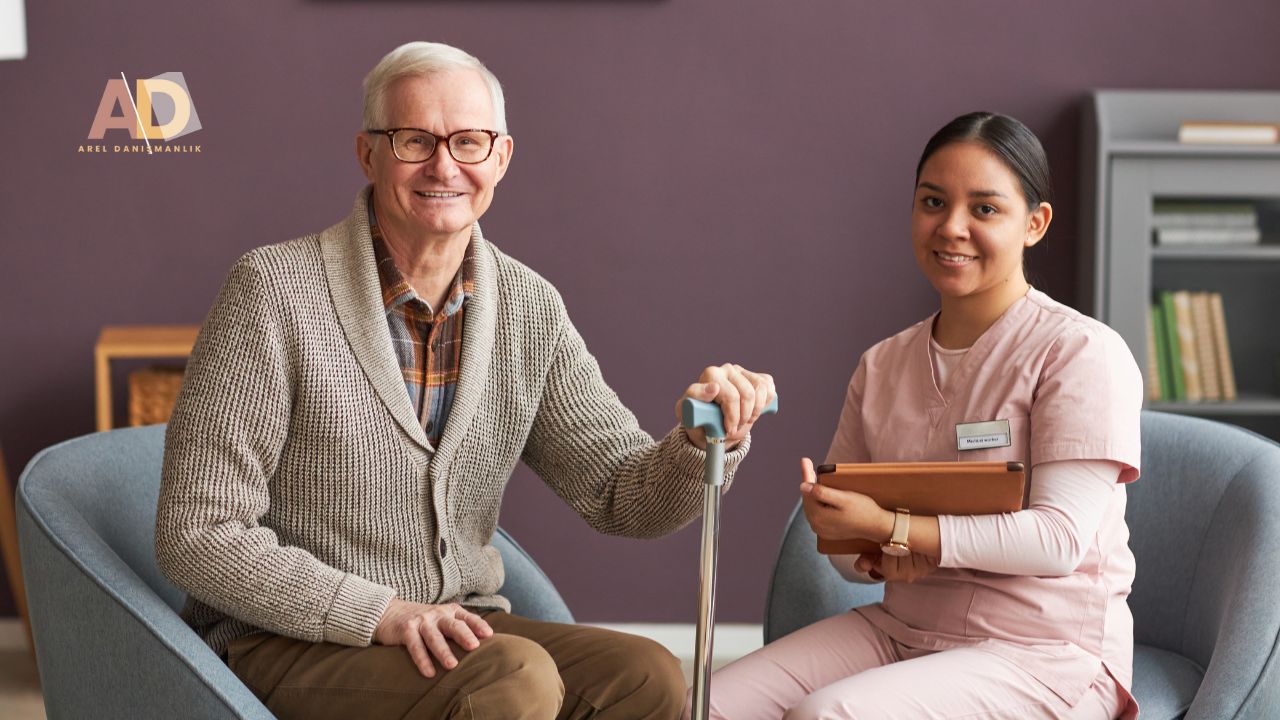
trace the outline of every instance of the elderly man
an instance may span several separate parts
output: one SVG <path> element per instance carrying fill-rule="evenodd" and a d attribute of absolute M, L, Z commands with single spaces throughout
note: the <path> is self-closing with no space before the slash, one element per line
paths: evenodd
<path fill-rule="evenodd" d="M 690 523 L 700 509 L 704 438 L 677 428 L 655 443 L 609 389 L 552 285 L 484 239 L 477 224 L 513 157 L 499 83 L 477 59 L 445 44 L 410 43 L 388 54 L 364 80 L 364 131 L 356 136 L 357 157 L 371 185 L 359 194 L 349 218 L 318 234 L 249 252 L 234 266 L 201 331 L 168 432 L 156 536 L 158 560 L 165 573 L 191 596 L 183 616 L 273 712 L 282 717 L 675 718 L 685 697 L 683 678 L 675 658 L 651 641 L 593 628 L 537 622 L 512 615 L 500 592 L 504 571 L 492 541 L 505 483 L 521 459 L 597 531 L 633 537 L 655 537 Z M 720 403 L 728 430 L 727 474 L 748 451 L 748 430 L 775 394 L 771 377 L 728 365 L 706 368 L 684 396 Z"/>

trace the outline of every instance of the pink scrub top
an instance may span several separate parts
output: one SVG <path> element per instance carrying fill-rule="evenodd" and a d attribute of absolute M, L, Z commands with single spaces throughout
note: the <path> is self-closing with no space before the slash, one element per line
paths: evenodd
<path fill-rule="evenodd" d="M 1132 617 L 1126 602 L 1136 570 L 1124 517 L 1127 483 L 1139 477 L 1142 379 L 1124 340 L 1110 328 L 1032 289 L 977 340 L 939 392 L 929 345 L 936 314 L 875 346 L 863 355 L 853 376 L 827 462 L 1022 461 L 1030 469 L 1041 463 L 1068 460 L 1108 460 L 1120 466 L 1119 481 L 1081 564 L 1065 577 L 1039 577 L 943 567 L 915 583 L 887 582 L 884 602 L 856 610 L 894 639 L 909 646 L 939 650 L 977 646 L 1010 660 L 1074 706 L 1104 667 L 1127 692 L 1132 680 Z M 957 424 L 1008 419 L 1011 437 L 1009 447 L 959 451 Z M 946 518 L 940 518 L 943 558 L 956 556 L 949 550 Z M 1137 715 L 1131 698 L 1124 717 Z"/>

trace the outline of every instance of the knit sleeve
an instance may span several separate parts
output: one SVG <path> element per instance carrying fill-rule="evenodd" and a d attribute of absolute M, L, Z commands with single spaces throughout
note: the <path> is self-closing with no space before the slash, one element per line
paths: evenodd
<path fill-rule="evenodd" d="M 275 532 L 261 523 L 270 506 L 269 485 L 288 437 L 293 384 L 289 337 L 282 318 L 283 299 L 273 295 L 251 253 L 234 267 L 204 325 L 190 359 L 182 389 L 168 427 L 156 526 L 156 555 L 161 570 L 175 584 L 205 604 L 258 627 L 293 638 L 366 646 L 395 591 L 329 566 L 302 549 L 281 544 Z"/>
<path fill-rule="evenodd" d="M 564 500 L 595 529 L 606 534 L 643 538 L 663 536 L 684 526 L 701 514 L 706 453 L 691 443 L 678 425 L 657 442 L 639 427 L 637 420 L 603 379 L 597 363 L 566 314 L 540 402 L 522 459 Z M 750 436 L 725 456 L 725 477 L 727 485 L 749 448 Z"/>

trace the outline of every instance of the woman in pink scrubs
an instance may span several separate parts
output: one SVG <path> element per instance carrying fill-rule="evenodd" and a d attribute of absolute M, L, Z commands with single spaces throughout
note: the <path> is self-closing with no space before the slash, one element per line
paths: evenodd
<path fill-rule="evenodd" d="M 912 245 L 918 266 L 940 296 L 940 311 L 868 350 L 857 365 L 826 462 L 1021 461 L 1031 470 L 1024 510 L 989 516 L 901 516 L 880 508 L 867 496 L 816 485 L 812 462 L 802 459 L 804 510 L 814 531 L 829 538 L 906 539 L 906 555 L 832 556 L 832 562 L 850 582 L 886 582 L 884 601 L 812 624 L 724 668 L 713 677 L 712 716 L 728 720 L 846 718 L 1133 718 L 1138 710 L 1131 696 L 1132 620 L 1126 601 L 1136 569 L 1124 520 L 1125 484 L 1139 477 L 1141 378 L 1132 355 L 1115 331 L 1030 287 L 1023 272 L 1023 252 L 1043 238 L 1052 220 L 1049 173 L 1041 143 L 1023 124 L 1006 116 L 977 112 L 954 119 L 929 140 L 918 166 L 912 215 Z"/>

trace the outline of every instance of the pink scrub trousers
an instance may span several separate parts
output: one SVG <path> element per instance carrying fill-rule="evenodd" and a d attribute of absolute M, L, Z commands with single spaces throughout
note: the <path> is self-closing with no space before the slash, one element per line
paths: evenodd
<path fill-rule="evenodd" d="M 1101 666 L 1097 678 L 1075 705 L 1070 705 L 1030 674 L 1008 659 L 983 649 L 984 644 L 938 651 L 909 647 L 890 638 L 855 610 L 805 627 L 718 671 L 713 677 L 710 716 L 722 720 L 877 720 L 908 720 L 944 718 L 1025 720 L 1031 718 L 1105 720 L 1119 716 L 1128 701 Z"/>

